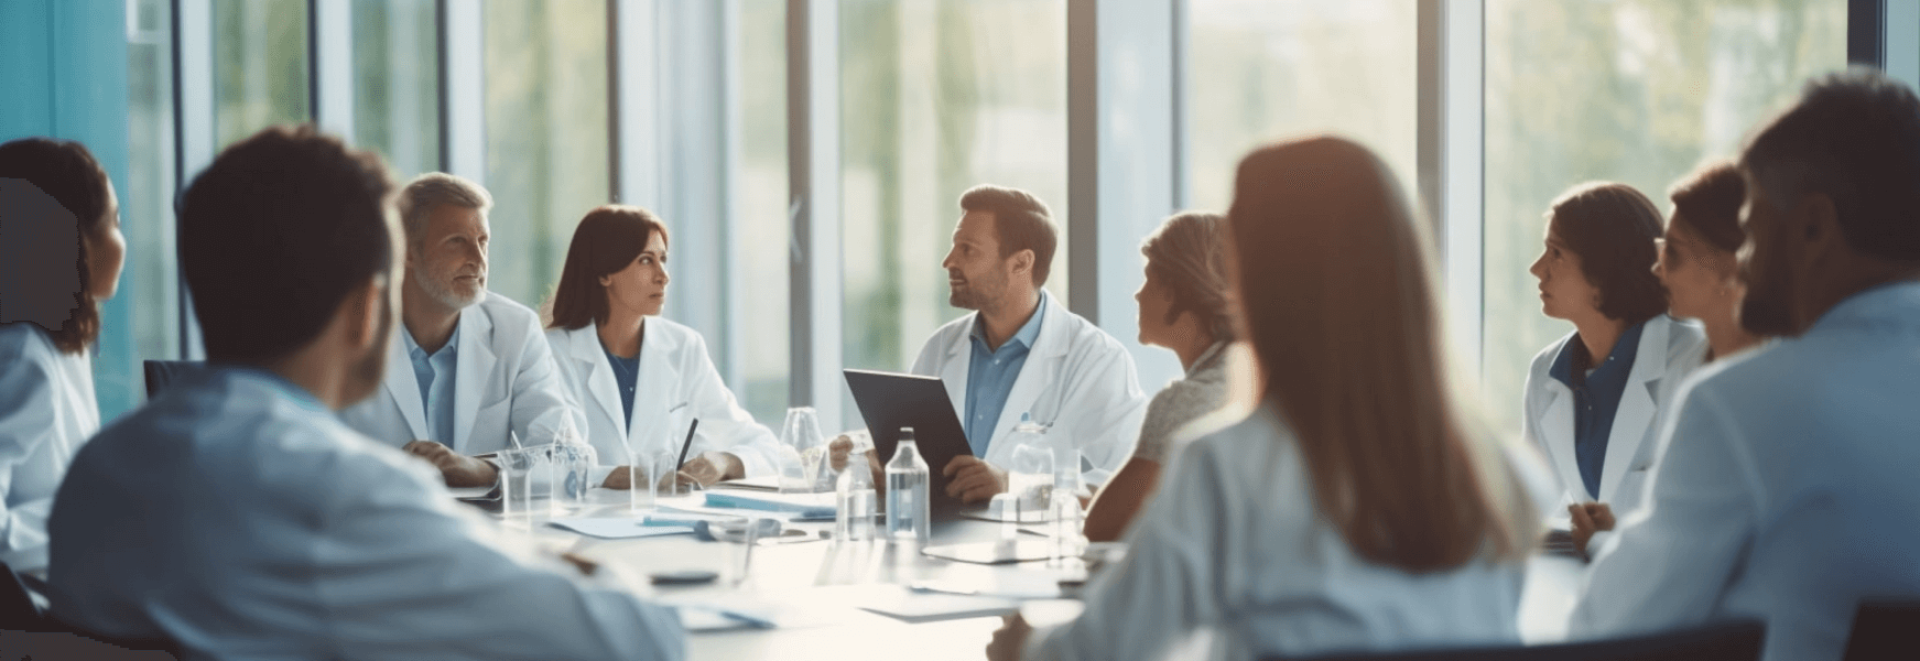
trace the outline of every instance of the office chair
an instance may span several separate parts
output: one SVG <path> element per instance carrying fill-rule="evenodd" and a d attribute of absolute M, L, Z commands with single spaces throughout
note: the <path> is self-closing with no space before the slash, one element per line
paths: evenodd
<path fill-rule="evenodd" d="M 171 384 L 205 369 L 205 363 L 201 361 L 179 361 L 145 360 L 143 364 L 147 397 L 150 401 Z"/>
<path fill-rule="evenodd" d="M 1858 606 L 1844 656 L 1843 661 L 1872 661 L 1920 658 L 1920 601 L 1867 600 Z"/>
<path fill-rule="evenodd" d="M 1760 656 L 1764 642 L 1765 625 L 1757 621 L 1740 620 L 1717 623 L 1697 628 L 1620 639 L 1532 646 L 1350 654 L 1313 657 L 1313 661 L 1699 661 L 1756 661 Z"/>
<path fill-rule="evenodd" d="M 6 575 L 0 578 L 0 630 L 33 634 L 65 634 L 92 639 L 97 642 L 116 646 L 128 651 L 142 651 L 163 652 L 178 660 L 182 655 L 180 649 L 173 641 L 162 638 L 146 639 L 119 639 L 90 633 L 80 628 L 67 625 L 57 618 L 41 603 L 44 599 L 35 596 L 45 594 L 45 584 L 36 579 L 16 572 L 0 561 L 0 570 Z"/>
<path fill-rule="evenodd" d="M 40 600 L 35 597 L 37 591 L 27 585 L 30 579 L 15 572 L 5 562 L 0 562 L 0 569 L 4 570 L 5 576 L 0 578 L 0 628 L 5 630 L 34 632 L 47 630 L 51 622 Z"/>

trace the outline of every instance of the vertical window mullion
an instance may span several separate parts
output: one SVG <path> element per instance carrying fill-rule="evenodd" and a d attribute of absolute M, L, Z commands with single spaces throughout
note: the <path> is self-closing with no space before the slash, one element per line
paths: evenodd
<path fill-rule="evenodd" d="M 1481 374 L 1484 313 L 1484 0 L 1422 0 L 1419 9 L 1418 179 L 1422 200 L 1435 226 L 1446 303 L 1448 334 L 1466 377 Z"/>
<path fill-rule="evenodd" d="M 789 272 L 790 350 L 790 405 L 816 407 L 824 430 L 838 430 L 843 424 L 840 370 L 842 362 L 842 300 L 840 226 L 840 104 L 838 39 L 839 17 L 837 0 L 787 0 L 789 210 L 792 241 Z"/>

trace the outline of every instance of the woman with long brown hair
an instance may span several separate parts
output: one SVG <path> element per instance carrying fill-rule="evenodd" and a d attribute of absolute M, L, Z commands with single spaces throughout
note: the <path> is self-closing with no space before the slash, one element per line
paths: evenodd
<path fill-rule="evenodd" d="M 708 485 L 720 480 L 774 474 L 778 440 L 741 407 L 718 375 L 699 332 L 661 317 L 670 278 L 667 266 L 670 236 L 664 223 L 650 211 L 630 205 L 605 205 L 591 210 L 576 227 L 557 289 L 548 305 L 551 320 L 546 334 L 562 381 L 589 419 L 587 435 L 602 463 L 597 481 L 608 488 L 630 488 L 630 471 L 612 468 L 630 461 L 628 447 L 644 462 L 679 449 L 692 420 L 699 420 L 694 446 L 698 451 L 680 469 L 681 478 Z"/>
<path fill-rule="evenodd" d="M 65 140 L 26 138 L 0 144 L 0 224 L 5 224 L 5 239 L 0 241 L 0 425 L 0 543 L 0 559 L 16 570 L 37 570 L 47 565 L 47 524 L 56 491 L 72 459 L 101 426 L 89 351 L 101 332 L 98 302 L 114 296 L 124 261 L 125 241 L 120 231 L 117 198 L 106 172 L 82 144 Z"/>
<path fill-rule="evenodd" d="M 1514 642 L 1524 557 L 1535 519 L 1500 448 L 1468 422 L 1449 380 L 1425 237 L 1386 166 L 1363 146 L 1337 138 L 1313 138 L 1261 148 L 1241 162 L 1229 223 L 1229 266 L 1241 335 L 1249 343 L 1264 376 L 1259 407 L 1248 417 L 1193 440 L 1176 458 L 1161 489 L 1129 531 L 1130 553 L 1089 585 L 1084 613 L 1072 623 L 1027 637 L 1023 622 L 1011 623 L 988 649 L 994 659 L 1159 659 L 1203 630 L 1214 632 L 1214 657 L 1238 658 Z"/>

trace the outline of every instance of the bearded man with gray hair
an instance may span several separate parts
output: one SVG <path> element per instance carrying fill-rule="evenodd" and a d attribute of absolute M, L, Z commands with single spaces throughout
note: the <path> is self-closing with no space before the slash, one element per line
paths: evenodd
<path fill-rule="evenodd" d="M 490 194 L 475 182 L 447 173 L 429 173 L 416 178 L 401 191 L 397 203 L 405 235 L 405 272 L 401 289 L 403 326 L 390 342 L 383 391 L 342 412 L 342 417 L 353 429 L 427 460 L 439 469 L 449 487 L 494 485 L 497 467 L 476 457 L 510 447 L 509 434 L 517 434 L 524 444 L 546 443 L 566 424 L 585 430 L 585 421 L 561 385 L 536 313 L 524 305 L 487 291 Z"/>

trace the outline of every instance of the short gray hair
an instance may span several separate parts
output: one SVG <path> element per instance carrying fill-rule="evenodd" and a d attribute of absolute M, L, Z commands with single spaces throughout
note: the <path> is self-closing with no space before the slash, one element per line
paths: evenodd
<path fill-rule="evenodd" d="M 486 212 L 494 204 L 490 194 L 476 182 L 461 176 L 440 172 L 422 174 L 406 185 L 399 195 L 397 204 L 408 243 L 413 246 L 421 240 L 427 217 L 436 209 L 442 206 L 449 205 Z"/>

